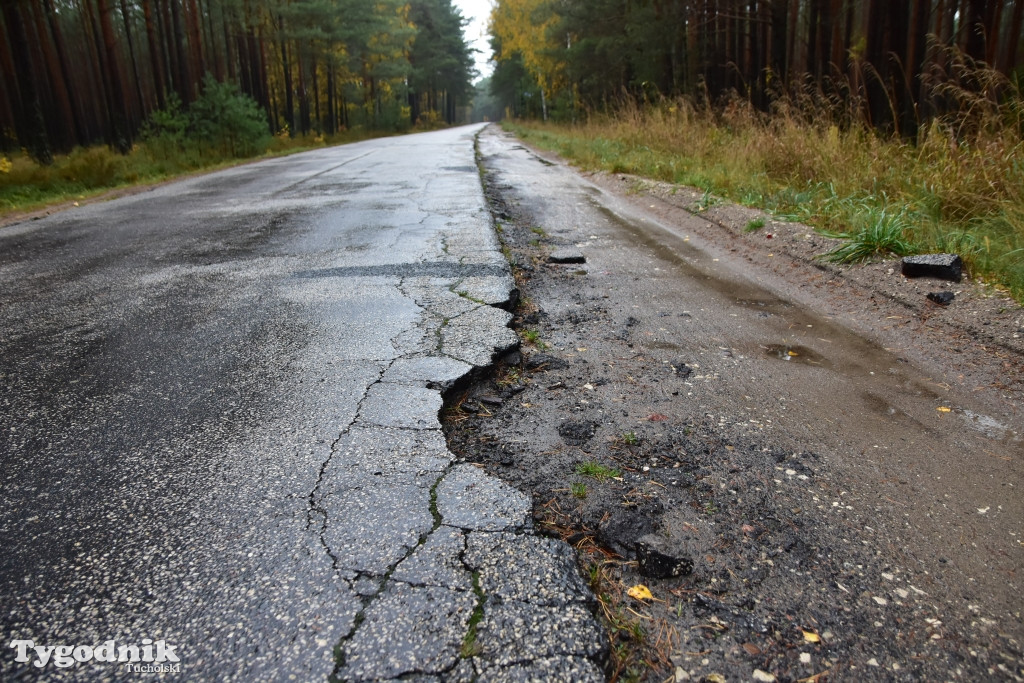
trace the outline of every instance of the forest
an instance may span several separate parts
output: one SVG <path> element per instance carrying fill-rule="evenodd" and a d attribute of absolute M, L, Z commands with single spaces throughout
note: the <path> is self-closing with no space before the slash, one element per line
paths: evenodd
<path fill-rule="evenodd" d="M 798 91 L 817 93 L 847 111 L 859 111 L 872 126 L 912 137 L 921 121 L 960 103 L 948 101 L 944 88 L 950 81 L 971 76 L 954 72 L 959 61 L 950 57 L 950 50 L 1008 76 L 1020 67 L 1024 2 L 1003 0 L 498 0 L 492 18 L 493 45 L 498 64 L 491 85 L 514 116 L 570 118 L 584 108 L 594 109 L 625 96 L 650 99 L 681 94 L 713 103 L 735 94 L 766 111 L 775 100 Z"/>
<path fill-rule="evenodd" d="M 470 102 L 474 59 L 461 34 L 465 19 L 448 0 L 2 0 L 0 52 L 0 151 L 26 150 L 37 163 L 49 164 L 54 154 L 100 143 L 127 154 L 141 135 L 201 137 L 213 126 L 218 133 L 264 140 L 273 135 L 331 135 L 346 129 L 396 130 L 453 121 Z M 239 156 L 253 152 L 252 145 L 230 142 L 228 152 Z"/>

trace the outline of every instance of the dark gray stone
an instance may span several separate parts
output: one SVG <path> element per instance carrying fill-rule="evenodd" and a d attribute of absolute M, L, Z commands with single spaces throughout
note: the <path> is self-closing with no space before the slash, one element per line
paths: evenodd
<path fill-rule="evenodd" d="M 909 278 L 922 277 L 929 277 L 958 282 L 962 279 L 962 260 L 957 254 L 926 254 L 904 257 L 901 263 L 901 271 L 904 276 Z"/>
<path fill-rule="evenodd" d="M 547 262 L 555 264 L 578 264 L 585 263 L 586 259 L 582 252 L 577 249 L 569 248 L 554 250 L 548 257 Z"/>
<path fill-rule="evenodd" d="M 927 294 L 927 299 L 939 305 L 946 306 L 950 304 L 955 298 L 955 294 L 950 291 L 942 291 L 938 292 L 932 292 Z"/>
<path fill-rule="evenodd" d="M 675 359 L 671 364 L 673 371 L 679 376 L 684 379 L 689 377 L 693 372 L 692 368 L 687 365 L 683 359 Z"/>
<path fill-rule="evenodd" d="M 647 542 L 639 541 L 636 545 L 639 572 L 643 575 L 651 578 L 666 579 L 692 574 L 694 564 L 690 558 L 675 553 L 664 551 Z"/>
<path fill-rule="evenodd" d="M 585 444 L 594 436 L 598 423 L 591 421 L 567 421 L 559 425 L 558 432 L 566 444 L 574 446 L 581 446 Z"/>
<path fill-rule="evenodd" d="M 569 365 L 567 361 L 548 354 L 540 353 L 530 354 L 525 361 L 525 368 L 532 371 L 545 370 L 557 370 L 566 368 Z"/>

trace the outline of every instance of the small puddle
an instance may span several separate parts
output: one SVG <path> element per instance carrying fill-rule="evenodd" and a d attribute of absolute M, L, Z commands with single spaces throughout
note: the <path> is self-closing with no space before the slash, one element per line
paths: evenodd
<path fill-rule="evenodd" d="M 737 298 L 734 303 L 741 307 L 757 311 L 762 311 L 768 313 L 779 313 L 785 310 L 792 308 L 792 305 L 780 299 L 772 299 L 774 298 L 765 299 Z"/>
<path fill-rule="evenodd" d="M 774 358 L 784 361 L 820 367 L 833 368 L 832 363 L 826 358 L 817 352 L 805 346 L 799 345 L 777 344 L 774 345 L 762 346 L 768 356 Z"/>
<path fill-rule="evenodd" d="M 998 440 L 1006 440 L 1019 441 L 1020 437 L 1018 433 L 1002 423 L 989 416 L 977 413 L 969 410 L 964 409 L 959 411 L 969 427 L 981 433 L 990 438 Z"/>

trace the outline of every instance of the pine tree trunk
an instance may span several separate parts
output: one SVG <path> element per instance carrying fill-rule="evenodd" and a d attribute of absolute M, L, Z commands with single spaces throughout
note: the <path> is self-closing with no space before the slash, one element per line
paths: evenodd
<path fill-rule="evenodd" d="M 120 7 L 123 20 L 130 61 L 134 78 L 135 92 L 137 108 L 137 122 L 146 116 L 146 108 L 141 86 L 141 79 L 136 56 L 136 52 L 132 35 L 128 6 L 126 0 L 120 0 Z"/>
<path fill-rule="evenodd" d="M 162 50 L 159 41 L 157 40 L 151 0 L 142 0 L 142 6 L 149 54 L 151 73 L 158 109 L 166 109 L 166 90 L 164 78 L 164 69 L 161 57 Z"/>
<path fill-rule="evenodd" d="M 40 4 L 33 3 L 33 15 L 36 25 L 36 32 L 46 63 L 51 85 L 51 92 L 57 106 L 58 114 L 62 120 L 61 130 L 63 134 L 58 146 L 64 151 L 70 150 L 75 144 L 82 144 L 82 139 L 72 103 L 71 93 L 65 75 L 66 71 L 61 60 L 55 44 L 56 41 L 49 30 L 43 9 Z"/>
<path fill-rule="evenodd" d="M 180 0 L 169 0 L 173 37 L 171 45 L 173 49 L 175 84 L 178 94 L 183 104 L 187 105 L 192 102 L 194 84 L 189 71 L 185 29 L 181 13 Z"/>
<path fill-rule="evenodd" d="M 127 106 L 117 53 L 117 45 L 111 17 L 112 9 L 106 0 L 96 0 L 105 61 L 106 81 L 108 85 L 108 99 L 110 122 L 110 135 L 109 144 L 121 154 L 127 154 L 132 149 L 132 137 L 127 114 Z"/>
<path fill-rule="evenodd" d="M 279 40 L 279 46 L 281 54 L 283 66 L 283 75 L 285 94 L 285 112 L 284 116 L 289 132 L 290 136 L 294 137 L 295 131 L 294 109 L 292 75 L 292 69 L 288 47 L 288 43 L 285 39 L 283 18 L 278 17 Z"/>
<path fill-rule="evenodd" d="M 16 109 L 19 141 L 37 162 L 44 165 L 52 164 L 53 159 L 44 119 L 27 37 L 21 11 L 21 4 L 9 0 L 3 3 L 3 16 L 11 49 L 20 97 L 20 102 Z"/>

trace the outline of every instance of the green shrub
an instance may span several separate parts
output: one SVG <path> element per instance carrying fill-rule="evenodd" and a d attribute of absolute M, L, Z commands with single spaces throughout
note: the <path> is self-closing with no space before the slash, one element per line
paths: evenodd
<path fill-rule="evenodd" d="M 189 130 L 193 139 L 217 148 L 225 156 L 240 158 L 260 154 L 267 150 L 270 140 L 269 128 L 264 114 L 255 101 L 240 92 L 236 84 L 219 82 L 208 73 L 204 79 L 202 95 L 190 105 L 188 112 Z"/>

